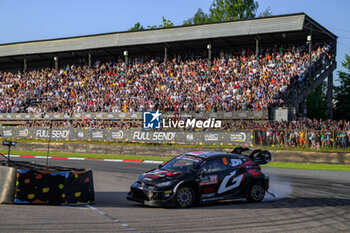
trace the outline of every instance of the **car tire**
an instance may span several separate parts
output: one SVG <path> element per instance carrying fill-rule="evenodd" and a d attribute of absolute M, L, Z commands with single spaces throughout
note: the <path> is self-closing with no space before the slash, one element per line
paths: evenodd
<path fill-rule="evenodd" d="M 255 182 L 249 187 L 246 198 L 248 202 L 252 203 L 256 203 L 260 202 L 264 199 L 266 190 L 264 185 L 262 182 L 258 181 L 259 182 Z"/>
<path fill-rule="evenodd" d="M 179 188 L 176 193 L 176 206 L 178 207 L 185 208 L 189 207 L 193 205 L 195 201 L 195 193 L 192 187 L 188 186 L 183 186 Z"/>

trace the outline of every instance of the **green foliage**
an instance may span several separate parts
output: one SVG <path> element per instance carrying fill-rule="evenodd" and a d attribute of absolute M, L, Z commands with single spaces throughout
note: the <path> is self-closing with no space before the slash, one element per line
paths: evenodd
<path fill-rule="evenodd" d="M 260 16 L 258 17 L 265 17 L 272 16 L 271 8 L 269 7 L 258 15 Z"/>
<path fill-rule="evenodd" d="M 136 31 L 145 30 L 145 28 L 139 23 L 141 22 L 137 22 L 133 27 L 128 30 L 131 31 Z"/>
<path fill-rule="evenodd" d="M 174 23 L 169 20 L 165 19 L 164 15 L 162 18 L 162 24 L 158 25 L 159 26 L 155 25 L 151 26 L 149 25 L 148 24 L 147 29 L 165 28 L 173 27 L 174 25 Z"/>
<path fill-rule="evenodd" d="M 209 15 L 210 21 L 215 22 L 220 22 L 232 20 L 241 19 L 253 18 L 256 16 L 256 12 L 258 8 L 258 3 L 253 0 L 214 0 L 209 10 Z"/>
<path fill-rule="evenodd" d="M 232 20 L 243 19 L 255 18 L 257 10 L 259 6 L 258 2 L 251 0 L 214 0 L 211 6 L 210 5 L 209 13 L 205 13 L 200 7 L 195 15 L 187 20 L 185 20 L 183 24 L 185 25 L 198 24 L 212 22 L 220 22 Z M 259 17 L 264 17 L 273 15 L 268 7 L 267 9 L 259 14 Z"/>
<path fill-rule="evenodd" d="M 307 114 L 309 118 L 322 119 L 326 119 L 327 100 L 327 96 L 326 91 L 327 86 L 326 82 L 322 82 L 315 90 L 311 92 L 307 98 Z"/>
<path fill-rule="evenodd" d="M 347 53 L 345 59 L 342 63 L 342 66 L 347 70 L 345 71 L 339 71 L 338 73 L 338 77 L 340 81 L 340 85 L 336 87 L 334 87 L 335 101 L 334 117 L 339 120 L 342 119 L 346 120 L 350 120 L 350 57 Z"/>
<path fill-rule="evenodd" d="M 261 165 L 264 167 L 276 168 L 289 169 L 298 169 L 315 170 L 319 170 L 338 171 L 349 171 L 350 173 L 350 167 L 349 165 L 331 164 L 325 164 L 305 163 L 300 163 L 282 162 L 271 162 L 265 165 Z"/>
<path fill-rule="evenodd" d="M 204 13 L 202 9 L 200 8 L 199 8 L 194 16 L 183 22 L 183 25 L 190 25 L 197 24 L 201 24 L 209 22 L 209 18 L 208 14 Z"/>

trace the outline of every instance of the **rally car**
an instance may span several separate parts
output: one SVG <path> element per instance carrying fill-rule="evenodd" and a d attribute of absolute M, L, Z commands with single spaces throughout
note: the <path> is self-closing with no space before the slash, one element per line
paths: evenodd
<path fill-rule="evenodd" d="M 139 176 L 138 180 L 131 185 L 130 191 L 127 195 L 128 200 L 139 202 L 151 206 L 169 206 L 188 207 L 196 204 L 212 202 L 231 199 L 244 198 L 249 202 L 260 202 L 264 199 L 265 193 L 269 187 L 269 177 L 264 175 L 261 171 L 260 165 L 268 163 L 271 159 L 271 153 L 265 150 L 251 150 L 248 148 L 237 147 L 230 153 L 197 151 L 182 154 L 159 166 L 159 168 L 151 170 Z"/>

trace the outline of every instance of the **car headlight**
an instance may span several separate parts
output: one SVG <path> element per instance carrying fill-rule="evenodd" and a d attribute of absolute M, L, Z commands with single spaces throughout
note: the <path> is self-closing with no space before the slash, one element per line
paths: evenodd
<path fill-rule="evenodd" d="M 168 186 L 173 182 L 169 181 L 165 181 L 167 182 L 162 182 L 155 185 L 158 187 L 164 187 Z"/>

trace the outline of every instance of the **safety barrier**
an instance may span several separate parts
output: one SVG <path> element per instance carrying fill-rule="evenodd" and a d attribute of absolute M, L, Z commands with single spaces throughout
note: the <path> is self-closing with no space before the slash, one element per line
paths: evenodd
<path fill-rule="evenodd" d="M 93 175 L 91 170 L 69 168 L 57 167 L 47 167 L 36 164 L 24 162 L 5 161 L 0 166 L 0 204 L 41 204 L 82 203 L 93 203 L 95 199 L 93 181 Z"/>
<path fill-rule="evenodd" d="M 13 127 L 2 127 L 0 132 L 3 138 L 24 139 L 33 139 L 37 140 L 46 139 L 56 140 L 77 141 L 109 141 L 146 143 L 167 144 L 207 145 L 232 145 L 253 146 L 253 135 L 251 131 L 231 131 L 227 130 L 223 131 L 193 131 L 171 130 L 153 130 L 155 131 L 139 129 L 87 129 L 83 128 L 79 129 L 67 128 L 53 128 L 51 129 L 43 127 L 39 128 Z"/>

